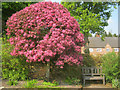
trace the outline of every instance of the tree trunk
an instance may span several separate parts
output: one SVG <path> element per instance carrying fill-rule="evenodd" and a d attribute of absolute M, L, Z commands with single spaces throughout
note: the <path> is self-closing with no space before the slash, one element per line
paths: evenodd
<path fill-rule="evenodd" d="M 89 54 L 89 49 L 88 45 L 89 43 L 88 36 L 85 36 L 85 53 L 88 54 Z"/>
<path fill-rule="evenodd" d="M 47 81 L 49 81 L 50 71 L 50 62 L 51 61 L 47 62 L 47 70 L 46 75 Z"/>

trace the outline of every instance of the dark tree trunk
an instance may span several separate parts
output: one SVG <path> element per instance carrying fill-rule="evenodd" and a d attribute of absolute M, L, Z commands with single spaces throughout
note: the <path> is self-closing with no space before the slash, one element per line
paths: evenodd
<path fill-rule="evenodd" d="M 87 54 L 89 54 L 89 49 L 88 44 L 89 46 L 89 41 L 88 36 L 85 36 L 85 51 L 83 51 Z"/>
<path fill-rule="evenodd" d="M 49 81 L 50 73 L 50 62 L 47 62 L 47 70 L 46 75 L 47 81 Z"/>

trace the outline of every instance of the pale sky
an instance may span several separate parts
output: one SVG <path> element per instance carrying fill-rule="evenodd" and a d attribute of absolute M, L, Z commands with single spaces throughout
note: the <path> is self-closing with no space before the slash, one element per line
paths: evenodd
<path fill-rule="evenodd" d="M 118 18 L 119 16 L 118 21 L 118 32 L 120 35 L 120 7 L 119 5 L 118 12 Z"/>
<path fill-rule="evenodd" d="M 108 32 L 111 32 L 113 35 L 114 33 L 118 34 L 118 7 L 117 5 L 117 9 L 111 8 L 115 11 L 112 12 L 112 16 L 109 18 L 108 23 L 109 24 L 106 28 L 105 26 L 105 30 Z"/>
<path fill-rule="evenodd" d="M 117 34 L 118 35 L 118 6 L 117 6 L 117 9 L 114 9 L 112 6 L 113 11 L 111 17 L 109 18 L 109 20 L 108 20 L 108 26 L 104 28 L 107 32 L 111 32 L 112 34 Z M 51 0 L 52 2 L 59 2 L 60 4 L 61 0 L 57 0 L 57 1 L 56 0 Z M 120 7 L 119 7 L 119 12 L 120 12 Z M 45 1 L 49 1 L 49 0 L 45 0 Z M 119 34 L 120 34 L 120 31 L 119 31 Z M 119 14 L 120 15 L 120 14 Z M 120 19 L 120 18 L 119 18 Z M 120 21 L 120 20 L 119 20 Z"/>

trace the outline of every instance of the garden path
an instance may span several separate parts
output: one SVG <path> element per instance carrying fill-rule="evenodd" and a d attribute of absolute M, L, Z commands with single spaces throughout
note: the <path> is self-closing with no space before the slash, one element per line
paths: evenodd
<path fill-rule="evenodd" d="M 88 84 L 84 86 L 83 89 L 84 90 L 86 88 L 108 88 L 108 89 L 112 88 L 111 85 L 112 84 L 105 84 L 107 85 L 99 84 Z M 11 86 L 7 85 L 8 80 L 2 80 L 2 86 L 0 89 L 1 90 L 2 87 L 8 88 L 20 88 L 24 86 L 22 85 L 26 83 L 26 81 L 19 81 L 18 85 L 14 86 Z M 56 87 L 70 88 L 82 88 L 82 85 L 60 85 Z M 40 82 L 36 85 L 42 85 L 40 84 L 44 81 L 37 81 Z"/>
<path fill-rule="evenodd" d="M 88 84 L 83 87 L 84 88 L 112 88 L 111 83 L 110 85 L 109 83 L 105 85 L 101 84 Z"/>

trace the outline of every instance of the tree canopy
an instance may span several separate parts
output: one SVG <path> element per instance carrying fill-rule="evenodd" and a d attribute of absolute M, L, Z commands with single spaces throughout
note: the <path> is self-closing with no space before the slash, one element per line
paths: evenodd
<path fill-rule="evenodd" d="M 82 45 L 83 47 L 84 41 L 84 36 L 80 31 L 79 25 L 75 18 L 70 16 L 70 12 L 60 4 L 56 3 L 48 2 L 38 2 L 40 3 L 33 4 L 14 14 L 8 19 L 6 24 L 7 26 L 7 30 L 6 28 L 7 33 L 6 34 L 10 36 L 9 42 L 16 47 L 14 49 L 11 53 L 11 55 L 15 56 L 22 55 L 26 56 L 27 60 L 25 61 L 30 62 L 35 62 L 37 61 L 45 63 L 46 62 L 54 61 L 54 63 L 62 68 L 63 68 L 65 62 L 66 63 L 71 64 L 69 65 L 75 64 L 79 65 L 82 64 L 82 55 L 80 54 L 81 50 Z"/>
<path fill-rule="evenodd" d="M 104 31 L 104 27 L 108 25 L 107 20 L 110 18 L 112 10 L 111 11 L 111 6 L 116 6 L 116 3 L 108 2 L 61 2 L 62 5 L 67 8 L 73 17 L 75 17 L 78 22 L 79 22 L 80 28 L 82 32 L 83 33 L 84 33 L 87 38 L 89 34 L 88 34 L 89 32 L 94 33 L 99 32 L 101 35 Z"/>

